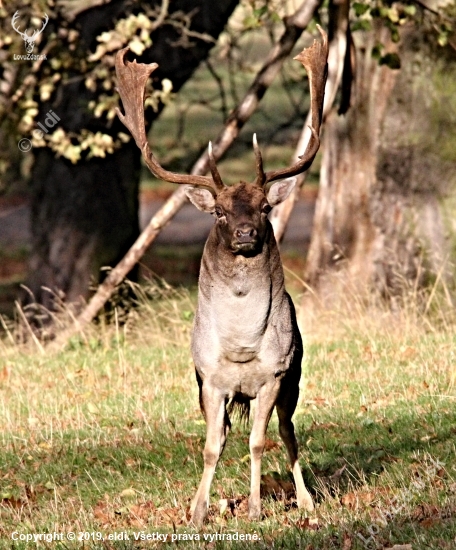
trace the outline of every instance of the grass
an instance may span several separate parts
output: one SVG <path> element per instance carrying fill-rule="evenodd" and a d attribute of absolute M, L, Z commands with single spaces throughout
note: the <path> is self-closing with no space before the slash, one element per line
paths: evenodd
<path fill-rule="evenodd" d="M 13 327 L 0 343 L 0 548 L 151 548 L 172 546 L 171 536 L 179 537 L 182 548 L 255 548 L 353 549 L 390 548 L 402 544 L 406 549 L 454 548 L 456 540 L 455 369 L 456 335 L 451 313 L 420 315 L 410 308 L 396 315 L 378 309 L 367 314 L 353 301 L 350 313 L 345 309 L 318 313 L 305 333 L 306 347 L 300 398 L 295 419 L 304 476 L 316 499 L 316 512 L 308 517 L 295 508 L 285 452 L 278 436 L 276 418 L 271 422 L 263 464 L 263 520 L 249 523 L 246 512 L 249 483 L 248 429 L 235 424 L 213 482 L 209 520 L 200 533 L 187 525 L 188 507 L 201 475 L 205 427 L 200 414 L 189 344 L 195 294 L 156 286 L 141 292 L 138 307 L 130 312 L 123 323 L 99 323 L 58 353 L 43 352 L 32 343 L 12 343 L 21 327 Z M 12 541 L 12 534 L 65 533 L 85 533 L 86 541 Z M 236 533 L 260 537 L 258 542 L 209 540 Z M 167 535 L 167 541 L 134 541 L 136 537 Z M 126 535 L 130 540 L 107 540 Z"/>

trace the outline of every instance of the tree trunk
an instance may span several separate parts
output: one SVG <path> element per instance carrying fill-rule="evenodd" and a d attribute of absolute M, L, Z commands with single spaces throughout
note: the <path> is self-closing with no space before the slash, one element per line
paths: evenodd
<path fill-rule="evenodd" d="M 324 122 L 328 114 L 332 110 L 339 87 L 343 79 L 343 74 L 349 71 L 350 60 L 347 54 L 350 50 L 349 40 L 350 36 L 349 29 L 349 0 L 339 0 L 330 2 L 329 9 L 328 35 L 329 41 L 328 64 L 328 74 L 325 91 L 324 105 L 322 115 L 322 128 L 319 133 L 322 134 Z M 294 206 L 298 199 L 300 191 L 305 182 L 308 171 L 297 176 L 297 184 L 285 201 L 273 208 L 270 218 L 273 228 L 275 237 L 278 243 L 282 241 Z M 307 116 L 291 162 L 296 163 L 306 148 L 311 136 L 311 111 Z M 345 92 L 342 97 L 348 97 Z M 349 96 L 345 101 L 349 103 Z"/>
<path fill-rule="evenodd" d="M 31 175 L 32 227 L 32 254 L 30 262 L 30 273 L 27 285 L 36 301 L 53 310 L 56 295 L 68 302 L 77 302 L 88 297 L 90 280 L 98 284 L 101 267 L 116 265 L 139 235 L 138 210 L 138 187 L 140 171 L 140 152 L 132 140 L 120 149 L 104 159 L 96 158 L 81 160 L 76 165 L 63 158 L 57 158 L 46 148 L 34 150 L 35 161 Z M 213 43 L 192 37 L 192 45 L 173 45 L 180 37 L 179 32 L 169 25 L 157 29 L 152 35 L 153 46 L 142 55 L 141 61 L 159 63 L 160 67 L 153 76 L 159 80 L 169 78 L 173 83 L 173 91 L 178 91 L 202 60 L 206 58 Z M 117 119 L 110 125 L 90 116 L 86 105 L 95 97 L 85 86 L 83 74 L 71 75 L 62 81 L 51 102 L 40 104 L 41 119 L 51 108 L 60 118 L 59 124 L 66 132 L 79 132 L 84 128 L 113 135 L 125 130 Z M 210 0 L 175 0 L 170 9 L 191 14 L 191 30 L 218 38 L 238 0 L 227 0 L 215 3 Z M 116 19 L 121 15 L 124 3 L 113 2 L 84 11 L 77 15 L 76 23 L 81 29 L 81 43 L 93 51 L 96 44 L 95 39 L 102 31 L 112 27 Z M 158 115 L 147 111 L 150 122 Z M 156 0 L 150 5 L 161 4 Z"/>
<path fill-rule="evenodd" d="M 380 134 L 379 130 L 383 121 L 387 99 L 394 83 L 395 72 L 385 66 L 379 66 L 378 61 L 371 56 L 372 48 L 381 37 L 385 40 L 387 32 L 380 30 L 365 35 L 364 43 L 357 46 L 356 75 L 353 84 L 351 108 L 346 115 L 338 115 L 334 109 L 327 118 L 322 145 L 324 151 L 321 169 L 319 194 L 317 201 L 311 242 L 306 268 L 306 279 L 312 288 L 322 287 L 323 276 L 342 266 L 347 270 L 348 277 L 358 281 L 360 285 L 365 284 L 372 276 L 373 259 L 372 254 L 376 231 L 370 212 L 370 201 L 376 178 L 376 168 Z"/>
<path fill-rule="evenodd" d="M 389 298 L 402 294 L 406 288 L 416 288 L 424 283 L 429 275 L 438 273 L 445 258 L 445 242 L 439 200 L 449 179 L 450 164 L 439 158 L 438 146 L 431 146 L 429 138 L 436 116 L 445 117 L 444 113 L 431 113 L 434 90 L 431 75 L 432 63 L 419 35 L 410 31 L 404 31 L 400 54 L 402 69 L 398 71 L 379 64 L 371 55 L 372 47 L 381 41 L 392 52 L 393 45 L 388 43 L 388 32 L 384 29 L 378 29 L 365 36 L 365 41 L 357 44 L 356 72 L 351 107 L 346 116 L 338 116 L 334 110 L 326 121 L 323 145 L 324 150 L 312 238 L 305 273 L 306 282 L 325 300 L 349 289 L 357 293 L 374 289 Z M 419 61 L 420 71 L 415 70 Z"/>

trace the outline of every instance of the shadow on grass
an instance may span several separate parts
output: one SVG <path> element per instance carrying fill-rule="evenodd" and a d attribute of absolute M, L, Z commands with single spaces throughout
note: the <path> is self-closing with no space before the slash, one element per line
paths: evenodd
<path fill-rule="evenodd" d="M 415 453 L 425 453 L 443 462 L 451 460 L 455 465 L 454 446 L 456 431 L 456 409 L 444 412 L 438 410 L 419 415 L 406 412 L 402 414 L 395 413 L 396 418 L 390 420 L 384 417 L 380 420 L 374 420 L 367 415 L 346 417 L 343 422 L 337 422 L 337 417 L 324 414 L 331 421 L 318 424 L 314 423 L 307 429 L 300 422 L 297 435 L 302 450 L 306 447 L 305 442 L 312 437 L 308 448 L 312 455 L 310 467 L 315 475 L 330 476 L 345 463 L 353 485 L 371 481 L 394 463 L 402 463 L 413 462 Z M 309 484 L 312 485 L 312 480 L 308 478 Z"/>
<path fill-rule="evenodd" d="M 167 425 L 140 436 L 133 426 L 129 432 L 104 433 L 105 441 L 94 442 L 93 434 L 69 434 L 50 449 L 37 442 L 36 448 L 27 452 L 3 453 L 1 470 L 23 491 L 7 499 L 4 495 L 0 513 L 3 525 L 0 539 L 9 538 L 8 547 L 18 549 L 34 547 L 26 542 L 11 540 L 11 532 L 30 533 L 32 524 L 35 532 L 53 532 L 55 524 L 82 525 L 106 537 L 110 534 L 129 532 L 129 540 L 79 541 L 79 545 L 57 541 L 42 546 L 55 549 L 72 548 L 114 549 L 165 548 L 178 544 L 182 548 L 302 548 L 306 550 L 335 549 L 348 550 L 393 548 L 395 543 L 406 545 L 403 550 L 453 548 L 456 540 L 456 503 L 452 475 L 456 411 L 396 415 L 395 419 L 374 420 L 346 415 L 340 423 L 326 411 L 325 415 L 330 421 L 305 428 L 306 421 L 301 417 L 297 431 L 303 450 L 310 435 L 311 473 L 305 466 L 306 482 L 316 495 L 318 523 L 313 524 L 285 502 L 272 503 L 271 496 L 263 499 L 265 516 L 262 522 L 249 522 L 244 514 L 221 517 L 215 510 L 201 532 L 186 525 L 188 506 L 202 471 L 201 453 L 204 443 L 204 426 L 198 426 L 195 433 L 170 432 Z M 235 429 L 230 437 L 214 482 L 213 492 L 223 499 L 220 487 L 228 477 L 243 493 L 248 491 L 249 463 L 239 458 L 248 450 L 245 430 Z M 421 495 L 414 491 L 413 502 L 398 507 L 397 493 L 404 492 L 419 470 L 425 468 L 430 459 L 437 464 L 445 463 L 443 471 L 434 470 Z M 380 477 L 386 473 L 387 493 L 379 492 L 375 498 L 364 502 L 342 501 L 349 491 L 377 491 L 386 481 Z M 284 445 L 276 445 L 265 453 L 263 472 L 274 462 L 286 463 Z M 256 532 L 262 540 L 245 542 L 204 536 Z M 169 534 L 166 542 L 135 540 L 134 533 L 139 537 L 161 532 Z M 171 541 L 172 533 L 182 535 L 184 539 Z M 344 463 L 347 467 L 337 478 L 337 473 Z M 278 441 L 275 429 L 269 435 Z M 85 515 L 84 522 L 80 521 L 81 509 Z M 65 507 L 64 518 L 57 517 Z"/>

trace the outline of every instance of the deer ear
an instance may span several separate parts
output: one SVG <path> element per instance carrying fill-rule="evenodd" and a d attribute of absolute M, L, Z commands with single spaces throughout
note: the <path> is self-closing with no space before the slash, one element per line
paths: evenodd
<path fill-rule="evenodd" d="M 206 212 L 213 213 L 215 208 L 215 199 L 212 193 L 208 190 L 203 188 L 195 187 L 188 187 L 185 192 L 190 201 L 200 210 Z"/>
<path fill-rule="evenodd" d="M 292 191 L 295 186 L 297 181 L 297 177 L 289 177 L 289 178 L 282 180 L 276 182 L 271 185 L 267 193 L 266 197 L 268 202 L 270 206 L 275 206 L 283 202 L 289 195 Z"/>

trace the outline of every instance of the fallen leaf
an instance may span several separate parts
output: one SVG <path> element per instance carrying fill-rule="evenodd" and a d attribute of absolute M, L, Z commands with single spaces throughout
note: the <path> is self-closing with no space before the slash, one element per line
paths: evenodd
<path fill-rule="evenodd" d="M 24 500 L 16 498 L 12 496 L 9 496 L 5 498 L 2 498 L 0 502 L 3 506 L 10 507 L 14 509 L 21 509 L 26 506 L 27 503 Z"/>
<path fill-rule="evenodd" d="M 295 492 L 294 486 L 292 482 L 282 480 L 278 475 L 274 476 L 274 475 L 267 474 L 261 476 L 261 481 L 260 492 L 262 496 L 272 496 L 280 500 L 285 500 L 290 498 L 294 496 Z"/>
<path fill-rule="evenodd" d="M 264 449 L 265 451 L 269 451 L 276 448 L 279 448 L 279 444 L 275 441 L 272 440 L 268 438 L 265 439 L 265 444 Z"/>
<path fill-rule="evenodd" d="M 341 503 L 342 505 L 352 509 L 358 509 L 361 505 L 366 506 L 370 505 L 374 501 L 374 496 L 373 492 L 367 491 L 363 492 L 351 492 L 346 494 L 341 497 Z"/>
<path fill-rule="evenodd" d="M 120 497 L 124 499 L 131 499 L 136 497 L 136 491 L 132 488 L 126 488 L 128 489 L 124 489 L 120 494 Z"/>
<path fill-rule="evenodd" d="M 1 371 L 0 372 L 0 382 L 8 380 L 9 377 L 11 373 L 11 368 L 9 365 L 5 365 Z"/>
<path fill-rule="evenodd" d="M 303 530 L 305 529 L 317 531 L 320 527 L 318 518 L 310 518 L 306 517 L 297 521 L 296 524 L 297 527 Z"/>
<path fill-rule="evenodd" d="M 97 504 L 93 510 L 94 517 L 101 525 L 105 527 L 109 526 L 111 522 L 111 518 L 109 512 L 108 507 L 106 503 L 101 501 Z"/>
<path fill-rule="evenodd" d="M 130 508 L 130 514 L 134 516 L 137 519 L 142 520 L 146 520 L 156 511 L 156 507 L 152 501 L 147 501 L 141 503 L 132 505 Z"/>
<path fill-rule="evenodd" d="M 325 398 L 321 396 L 316 396 L 315 398 L 309 399 L 303 402 L 307 405 L 322 406 L 329 406 L 329 401 Z"/>
<path fill-rule="evenodd" d="M 352 538 L 347 534 L 344 535 L 344 540 L 342 550 L 351 550 L 352 546 Z"/>
<path fill-rule="evenodd" d="M 438 519 L 434 518 L 426 518 L 420 522 L 420 525 L 425 528 L 430 528 L 439 523 L 440 523 Z"/>
<path fill-rule="evenodd" d="M 157 508 L 154 517 L 157 524 L 162 525 L 173 526 L 182 525 L 187 522 L 186 515 L 186 510 L 180 507 L 176 507 L 174 508 Z"/>

